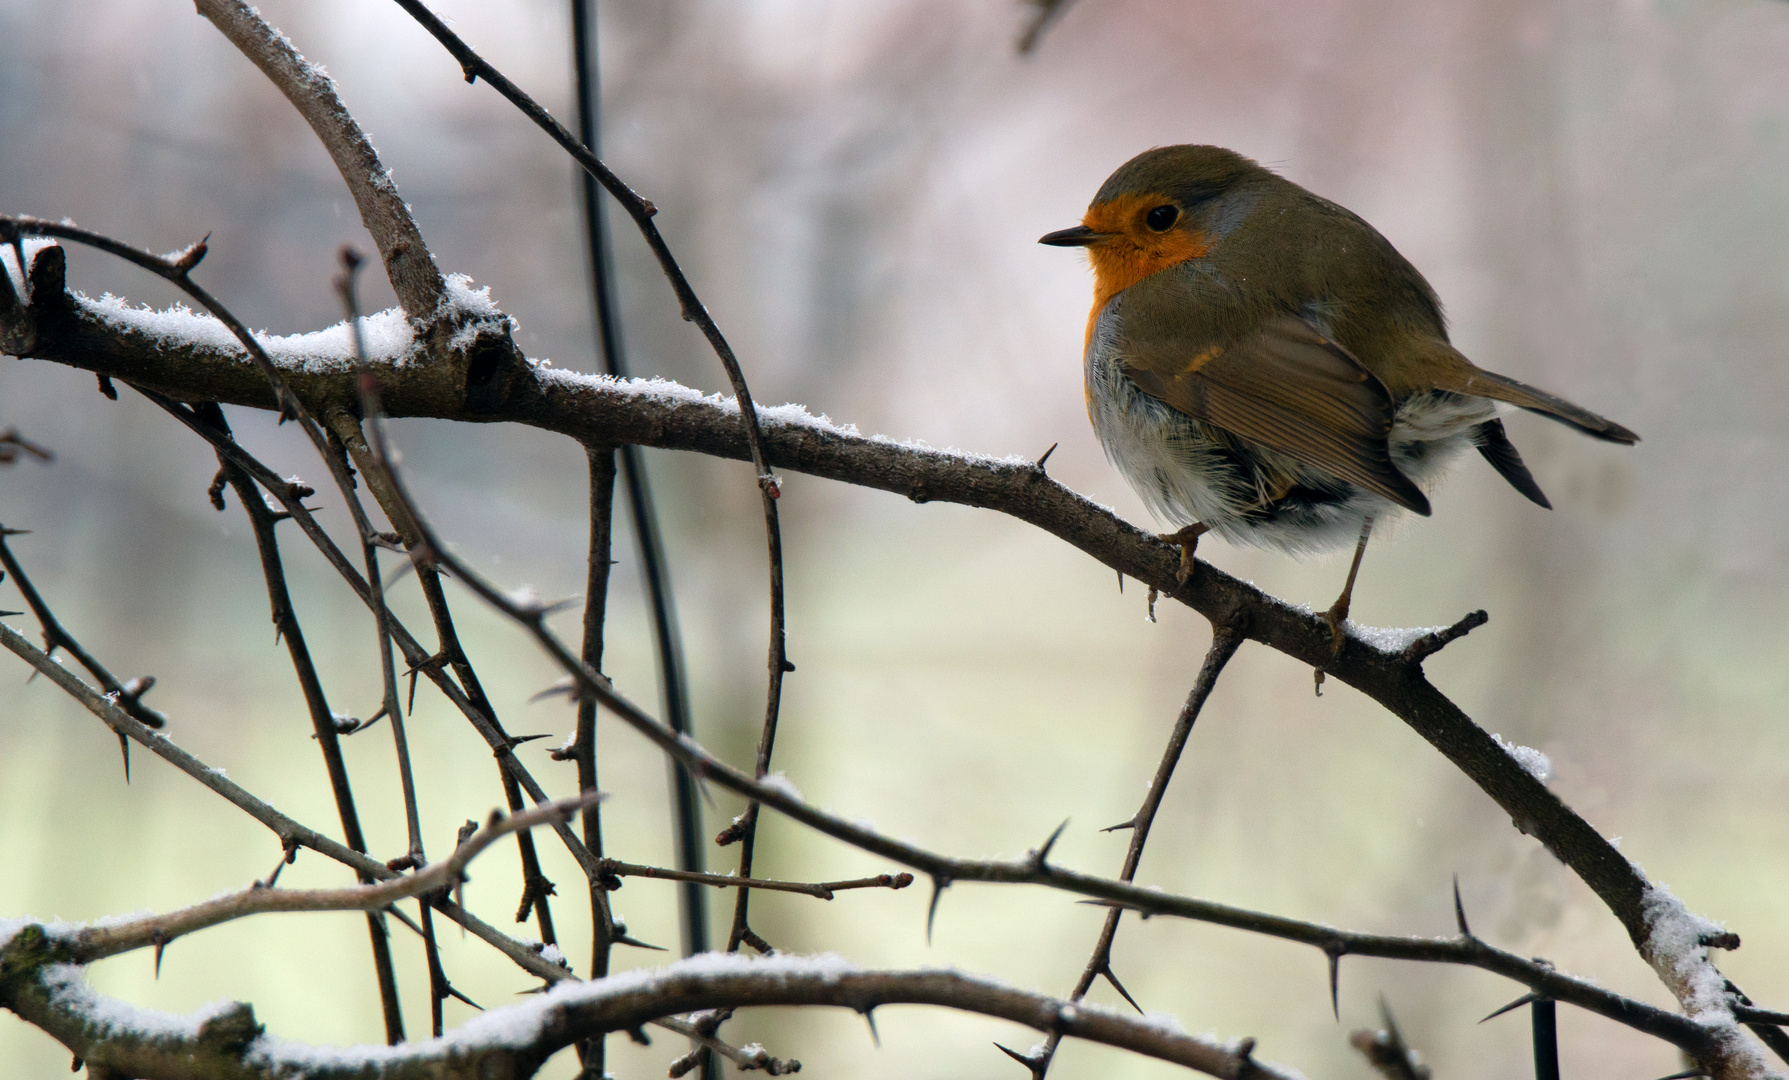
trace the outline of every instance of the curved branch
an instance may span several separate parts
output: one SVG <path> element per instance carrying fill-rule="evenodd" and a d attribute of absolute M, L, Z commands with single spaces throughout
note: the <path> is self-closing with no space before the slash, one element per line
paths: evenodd
<path fill-rule="evenodd" d="M 238 1003 L 181 1018 L 140 1010 L 97 994 L 58 954 L 56 942 L 29 926 L 0 947 L 0 1003 L 55 1037 L 89 1064 L 146 1080 L 204 1076 L 213 1080 L 269 1080 L 301 1074 L 309 1080 L 526 1080 L 555 1052 L 582 1039 L 608 1032 L 632 1030 L 659 1017 L 702 1009 L 774 1005 L 837 1006 L 865 1013 L 890 1004 L 928 1004 L 989 1016 L 1128 1050 L 1217 1076 L 1292 1080 L 1298 1074 L 1252 1057 L 1253 1039 L 1224 1043 L 1189 1035 L 1165 1017 L 1136 1017 L 1016 989 L 953 971 L 864 971 L 833 957 L 722 958 L 712 955 L 590 982 L 566 982 L 532 1001 L 484 1013 L 448 1036 L 391 1048 L 317 1051 L 266 1037 L 250 1006 Z"/>
<path fill-rule="evenodd" d="M 496 810 L 484 826 L 458 846 L 446 861 L 427 865 L 413 874 L 376 883 L 333 889 L 277 889 L 260 884 L 164 915 L 86 925 L 73 932 L 69 959 L 82 964 L 141 948 L 161 947 L 181 936 L 253 914 L 283 911 L 376 911 L 409 897 L 457 887 L 469 862 L 501 837 L 553 821 L 565 820 L 600 797 L 597 792 L 528 809 L 506 817 Z"/>
<path fill-rule="evenodd" d="M 256 10 L 238 0 L 195 0 L 195 7 L 273 83 L 312 128 L 340 172 L 379 251 L 389 279 L 406 313 L 414 319 L 429 320 L 447 297 L 445 283 L 414 220 L 372 144 L 339 97 L 332 79 L 298 53 L 290 40 L 262 20 Z"/>

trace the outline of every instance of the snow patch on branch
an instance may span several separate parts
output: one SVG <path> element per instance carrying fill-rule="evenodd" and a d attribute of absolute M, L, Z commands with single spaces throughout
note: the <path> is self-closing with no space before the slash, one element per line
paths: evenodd
<path fill-rule="evenodd" d="M 546 386 L 578 391 L 619 392 L 633 397 L 644 398 L 668 408 L 699 405 L 737 416 L 739 411 L 735 398 L 729 393 L 706 393 L 660 377 L 619 379 L 603 374 L 578 373 L 537 361 L 533 373 Z M 1034 467 L 1034 460 L 1018 454 L 995 457 L 949 448 L 939 449 L 917 439 L 899 440 L 880 434 L 865 437 L 855 424 L 840 423 L 823 414 L 813 414 L 807 406 L 795 402 L 771 407 L 758 403 L 754 406 L 762 428 L 768 433 L 780 429 L 803 429 L 900 448 L 951 457 L 968 464 Z"/>
<path fill-rule="evenodd" d="M 1689 1018 L 1709 1029 L 1722 1043 L 1727 1056 L 1745 1070 L 1737 1075 L 1762 1077 L 1782 1075 L 1772 1070 L 1755 1041 L 1746 1036 L 1732 1013 L 1724 977 L 1708 957 L 1709 942 L 1727 933 L 1724 925 L 1693 913 L 1662 884 L 1648 884 L 1641 898 L 1642 916 L 1647 932 L 1641 951 L 1682 1006 Z"/>
<path fill-rule="evenodd" d="M 616 999 L 673 992 L 704 980 L 744 977 L 776 983 L 790 980 L 831 987 L 852 976 L 876 977 L 895 973 L 866 970 L 836 955 L 756 957 L 738 953 L 706 953 L 658 968 L 630 971 L 591 981 L 565 980 L 530 1001 L 484 1012 L 443 1037 L 398 1045 L 310 1046 L 263 1034 L 244 1050 L 243 1064 L 271 1075 L 299 1078 L 321 1070 L 377 1070 L 397 1063 L 420 1060 L 449 1060 L 491 1050 L 521 1050 L 536 1045 L 559 1010 Z M 196 1040 L 205 1024 L 240 1009 L 233 1003 L 216 1003 L 184 1016 L 145 1009 L 100 995 L 86 982 L 78 965 L 56 965 L 45 967 L 42 978 L 55 1007 L 97 1028 L 98 1036 Z M 1088 1015 L 1111 1017 L 1234 1054 L 1244 1049 L 1240 1041 L 1190 1036 L 1173 1017 L 1154 1013 L 1138 1018 L 1127 1011 L 1083 1002 L 1054 1002 L 1058 1021 L 1070 1025 Z M 900 973 L 906 975 L 945 974 L 970 986 L 1005 992 L 1013 988 L 1001 981 L 945 967 Z M 16 933 L 15 921 L 0 922 L 0 933 Z"/>
<path fill-rule="evenodd" d="M 135 305 L 108 293 L 96 300 L 77 293 L 73 301 L 116 332 L 144 336 L 164 348 L 202 348 L 220 352 L 241 354 L 244 346 L 220 320 L 180 304 L 160 310 Z M 254 337 L 279 369 L 320 375 L 353 370 L 356 347 L 347 321 L 313 332 L 291 335 L 254 332 Z M 410 323 L 400 308 L 391 308 L 360 319 L 369 361 L 395 367 L 404 367 L 418 348 Z"/>
<path fill-rule="evenodd" d="M 1552 765 L 1549 757 L 1539 750 L 1510 742 L 1497 733 L 1492 733 L 1492 737 L 1500 747 L 1516 761 L 1520 766 L 1537 780 L 1544 784 L 1549 780 L 1552 774 Z"/>
<path fill-rule="evenodd" d="M 249 1049 L 249 1058 L 265 1064 L 273 1072 L 347 1067 L 359 1064 L 372 1065 L 501 1047 L 520 1048 L 534 1044 L 552 1012 L 562 1007 L 644 992 L 685 978 L 744 974 L 813 977 L 829 981 L 862 969 L 836 955 L 751 957 L 736 953 L 704 953 L 660 968 L 635 970 L 592 981 L 565 980 L 533 1000 L 480 1014 L 444 1037 L 391 1046 L 314 1047 L 264 1035 Z"/>
<path fill-rule="evenodd" d="M 29 303 L 28 275 L 30 266 L 39 251 L 45 248 L 56 246 L 57 241 L 50 237 L 23 237 L 21 241 L 25 259 L 24 266 L 18 266 L 16 253 L 10 244 L 0 246 L 0 268 L 5 271 L 12 283 L 15 294 L 25 303 Z"/>
<path fill-rule="evenodd" d="M 196 1039 L 203 1025 L 236 1008 L 234 1003 L 225 1001 L 213 1002 L 190 1014 L 178 1015 L 141 1007 L 97 993 L 83 977 L 83 968 L 77 965 L 58 964 L 45 966 L 40 976 L 42 984 L 49 995 L 51 1007 L 80 1016 L 90 1028 L 90 1035 L 97 1038 L 135 1037 L 146 1039 Z"/>
<path fill-rule="evenodd" d="M 1361 625 L 1350 620 L 1345 622 L 1346 632 L 1382 653 L 1401 654 L 1418 640 L 1451 629 L 1446 626 L 1407 628 L 1385 628 Z"/>
<path fill-rule="evenodd" d="M 448 341 L 446 346 L 451 350 L 465 350 L 474 343 L 480 331 L 494 324 L 513 333 L 519 329 L 519 321 L 504 313 L 491 297 L 489 287 L 473 288 L 473 278 L 462 274 L 447 274 L 444 279 L 445 293 L 433 316 L 434 320 L 443 320 L 458 327 Z"/>

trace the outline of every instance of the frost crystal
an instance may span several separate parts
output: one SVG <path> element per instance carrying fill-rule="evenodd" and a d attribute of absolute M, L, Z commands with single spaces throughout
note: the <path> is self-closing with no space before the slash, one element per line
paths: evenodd
<path fill-rule="evenodd" d="M 1493 733 L 1492 737 L 1503 750 L 1507 753 L 1526 771 L 1543 784 L 1549 780 L 1552 774 L 1551 760 L 1539 750 L 1507 741 L 1497 733 Z"/>

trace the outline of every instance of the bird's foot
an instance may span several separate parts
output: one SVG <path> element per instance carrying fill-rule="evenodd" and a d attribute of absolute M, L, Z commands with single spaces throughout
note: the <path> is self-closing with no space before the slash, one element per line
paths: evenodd
<path fill-rule="evenodd" d="M 1345 593 L 1324 614 L 1324 618 L 1330 629 L 1332 637 L 1331 650 L 1332 659 L 1340 656 L 1346 637 L 1344 627 L 1350 608 L 1350 597 Z"/>
<path fill-rule="evenodd" d="M 1183 585 L 1191 576 L 1195 567 L 1195 552 L 1199 538 L 1210 530 L 1210 526 L 1202 523 L 1193 523 L 1173 533 L 1159 535 L 1158 539 L 1166 543 L 1180 547 L 1181 557 L 1177 575 L 1177 584 Z"/>

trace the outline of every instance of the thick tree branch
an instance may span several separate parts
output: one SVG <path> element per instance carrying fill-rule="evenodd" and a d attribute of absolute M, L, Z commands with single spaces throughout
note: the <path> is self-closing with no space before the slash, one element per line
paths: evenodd
<path fill-rule="evenodd" d="M 526 1080 L 557 1050 L 599 1033 L 632 1030 L 659 1017 L 702 1009 L 776 1005 L 836 1006 L 864 1013 L 892 1004 L 929 1004 L 980 1014 L 1121 1048 L 1224 1078 L 1292 1080 L 1297 1074 L 1251 1057 L 1254 1039 L 1223 1043 L 1187 1034 L 1167 1020 L 1129 1016 L 1087 1005 L 1077 1005 L 951 971 L 863 971 L 834 958 L 701 958 L 600 980 L 563 984 L 539 999 L 483 1014 L 448 1036 L 391 1049 L 319 1052 L 266 1038 L 249 1005 L 237 1003 L 183 1018 L 139 1011 L 95 993 L 63 955 L 57 941 L 32 925 L 0 944 L 0 1003 L 49 1033 L 90 1064 L 143 1080 L 270 1080 L 300 1074 L 311 1080 Z"/>

